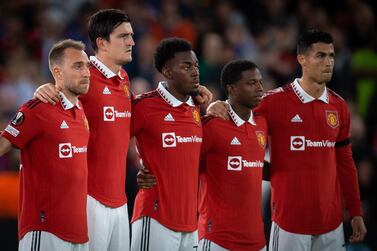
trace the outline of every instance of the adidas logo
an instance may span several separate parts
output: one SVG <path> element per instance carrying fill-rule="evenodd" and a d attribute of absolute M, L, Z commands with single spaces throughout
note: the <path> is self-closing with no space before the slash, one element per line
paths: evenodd
<path fill-rule="evenodd" d="M 65 129 L 69 128 L 68 124 L 63 120 L 60 126 L 61 129 Z"/>
<path fill-rule="evenodd" d="M 111 93 L 107 86 L 105 86 L 105 88 L 103 90 L 103 94 L 107 95 L 111 94 Z"/>
<path fill-rule="evenodd" d="M 291 122 L 298 123 L 304 122 L 303 121 L 297 113 L 291 120 Z"/>
<path fill-rule="evenodd" d="M 234 137 L 231 142 L 230 145 L 241 145 L 241 142 L 236 138 L 238 137 Z"/>
<path fill-rule="evenodd" d="M 164 121 L 175 121 L 172 115 L 170 114 L 172 113 L 170 113 L 166 115 L 164 119 Z"/>

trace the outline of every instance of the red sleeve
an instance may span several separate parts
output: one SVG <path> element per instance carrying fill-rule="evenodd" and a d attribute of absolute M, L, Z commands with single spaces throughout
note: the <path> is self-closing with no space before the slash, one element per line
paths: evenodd
<path fill-rule="evenodd" d="M 131 134 L 130 132 L 131 137 L 136 136 L 138 136 L 137 135 L 143 127 L 145 119 L 145 115 L 143 113 L 142 108 L 142 104 L 138 103 L 137 105 L 133 105 L 132 107 L 131 126 Z"/>
<path fill-rule="evenodd" d="M 209 150 L 211 146 L 211 142 L 212 142 L 210 131 L 211 132 L 212 121 L 208 121 L 212 118 L 207 117 L 203 117 L 205 118 L 202 118 L 203 137 L 203 141 L 201 146 L 200 159 L 200 170 L 199 168 L 200 173 L 204 172 L 205 170 L 205 163 L 206 155 Z"/>
<path fill-rule="evenodd" d="M 348 109 L 345 104 L 341 116 L 341 126 L 339 135 L 338 140 L 336 144 L 337 166 L 337 170 L 339 179 L 340 186 L 345 200 L 347 208 L 351 217 L 358 216 L 362 215 L 362 211 L 361 207 L 360 196 L 358 181 L 358 177 L 356 167 L 352 155 L 352 150 L 350 142 L 350 117 Z"/>
<path fill-rule="evenodd" d="M 269 114 L 268 107 L 269 100 L 268 96 L 265 96 L 262 100 L 260 104 L 254 109 L 253 110 L 256 116 L 261 116 L 265 118 L 268 125 L 269 121 L 268 114 Z M 268 130 L 267 131 L 268 133 Z"/>
<path fill-rule="evenodd" d="M 38 123 L 36 116 L 32 114 L 34 110 L 30 110 L 26 105 L 23 105 L 18 111 L 11 122 L 4 130 L 1 135 L 11 142 L 12 145 L 20 149 L 22 149 L 25 145 L 36 137 L 40 132 L 40 123 Z"/>

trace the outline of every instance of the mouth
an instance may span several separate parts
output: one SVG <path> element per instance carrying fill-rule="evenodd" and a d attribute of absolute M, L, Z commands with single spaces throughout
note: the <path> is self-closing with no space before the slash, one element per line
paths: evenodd
<path fill-rule="evenodd" d="M 200 84 L 199 81 L 200 80 L 196 80 L 192 81 L 193 86 L 196 88 L 198 88 Z"/>
<path fill-rule="evenodd" d="M 89 85 L 89 79 L 85 79 L 81 81 L 80 80 L 80 84 L 85 85 Z"/>
<path fill-rule="evenodd" d="M 262 100 L 263 94 L 258 94 L 254 96 L 254 99 L 258 101 L 259 102 Z"/>

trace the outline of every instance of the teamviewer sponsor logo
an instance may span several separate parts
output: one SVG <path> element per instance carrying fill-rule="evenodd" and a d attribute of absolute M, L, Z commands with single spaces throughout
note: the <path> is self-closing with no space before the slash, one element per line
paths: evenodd
<path fill-rule="evenodd" d="M 290 149 L 293 151 L 304 151 L 305 149 L 314 148 L 332 148 L 335 146 L 335 142 L 327 140 L 319 140 L 315 141 L 310 139 L 307 139 L 303 136 L 291 136 L 291 140 Z"/>
<path fill-rule="evenodd" d="M 176 147 L 176 137 L 174 132 L 172 133 L 162 133 L 162 146 L 165 148 L 172 147 Z"/>
<path fill-rule="evenodd" d="M 240 156 L 228 156 L 228 164 L 227 169 L 233 171 L 241 171 L 242 169 L 242 157 Z"/>
<path fill-rule="evenodd" d="M 71 143 L 62 143 L 60 144 L 59 145 L 59 158 L 71 158 L 72 156 L 72 148 Z"/>
<path fill-rule="evenodd" d="M 111 106 L 104 106 L 103 109 L 104 121 L 115 121 L 115 118 L 130 118 L 131 116 L 131 112 L 127 111 L 117 111 Z"/>
<path fill-rule="evenodd" d="M 79 147 L 70 145 L 72 144 L 70 143 L 63 143 L 59 144 L 59 158 L 72 158 L 73 154 L 84 153 L 88 152 L 87 151 L 87 147 L 85 146 Z"/>
<path fill-rule="evenodd" d="M 305 137 L 303 136 L 291 136 L 290 150 L 295 151 L 304 151 L 305 149 Z"/>
<path fill-rule="evenodd" d="M 106 106 L 104 108 L 103 106 L 104 117 L 104 121 L 114 121 L 115 119 L 115 114 L 114 107 Z"/>

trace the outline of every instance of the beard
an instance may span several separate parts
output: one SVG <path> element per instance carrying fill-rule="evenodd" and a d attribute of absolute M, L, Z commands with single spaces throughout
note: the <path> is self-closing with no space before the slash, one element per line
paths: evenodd
<path fill-rule="evenodd" d="M 80 81 L 79 80 L 79 85 L 70 85 L 69 88 L 67 88 L 70 92 L 77 96 L 82 94 L 86 94 L 88 92 L 89 86 L 89 79 L 84 79 Z"/>

